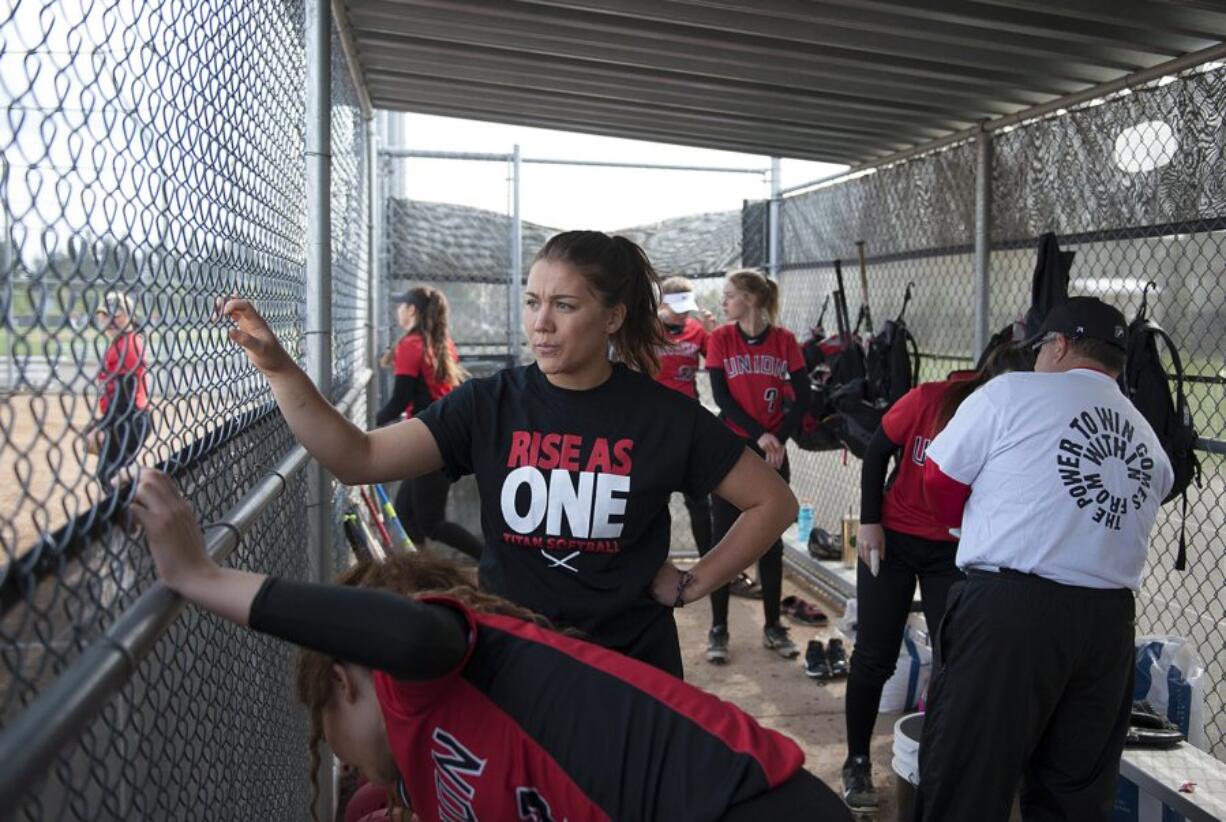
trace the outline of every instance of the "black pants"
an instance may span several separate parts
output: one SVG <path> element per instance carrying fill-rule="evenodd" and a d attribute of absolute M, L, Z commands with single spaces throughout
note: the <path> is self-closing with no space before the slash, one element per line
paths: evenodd
<path fill-rule="evenodd" d="M 148 410 L 137 410 L 133 409 L 124 414 L 121 418 L 100 429 L 103 437 L 99 450 L 96 475 L 100 483 L 107 484 L 121 471 L 133 462 L 148 436 L 152 427 L 152 419 Z"/>
<path fill-rule="evenodd" d="M 965 578 L 955 565 L 957 542 L 930 540 L 887 529 L 885 533 L 885 552 L 876 578 L 862 560 L 857 566 L 857 635 L 850 665 L 845 704 L 849 757 L 869 754 L 872 734 L 884 685 L 894 673 L 906 623 L 912 604 L 917 578 L 920 585 L 923 608 L 929 631 L 935 632 L 942 621 L 950 587 Z"/>
<path fill-rule="evenodd" d="M 697 549 L 700 555 L 705 555 L 709 550 L 712 543 L 712 509 L 710 496 L 692 497 L 684 494 L 684 502 L 690 518 L 692 535 Z"/>
<path fill-rule="evenodd" d="M 420 547 L 427 539 L 436 540 L 452 547 L 479 561 L 483 547 L 482 540 L 458 524 L 445 520 L 446 504 L 451 485 L 450 481 L 441 470 L 401 482 L 394 502 L 397 514 L 409 537 Z"/>
<path fill-rule="evenodd" d="M 680 647 L 677 627 L 673 613 L 669 611 L 656 620 L 628 646 L 616 650 L 632 658 L 653 666 L 680 679 L 684 679 L 683 662 Z"/>
<path fill-rule="evenodd" d="M 781 539 L 777 539 L 757 562 L 758 580 L 762 588 L 765 625 L 775 625 L 780 623 L 783 568 L 783 544 Z M 735 506 L 717 495 L 712 495 L 713 532 L 711 541 L 705 550 L 700 545 L 699 552 L 704 555 L 723 539 L 741 513 Z M 710 594 L 713 626 L 727 626 L 728 619 L 729 587 L 725 585 Z M 790 466 L 786 456 L 780 471 L 785 481 L 790 481 Z"/>
<path fill-rule="evenodd" d="M 721 822 L 850 822 L 852 816 L 843 801 L 823 782 L 807 770 L 801 770 L 785 783 L 748 801 L 733 806 L 721 818 Z"/>
<path fill-rule="evenodd" d="M 1072 587 L 1016 572 L 993 574 L 971 571 L 966 582 L 954 586 L 938 636 L 920 753 L 920 784 L 916 818 L 944 822 L 1006 820 L 1020 780 L 1022 816 L 1027 820 L 1067 820 L 1071 822 L 1104 822 L 1110 818 L 1131 704 L 1134 668 L 1134 599 L 1131 591 Z"/>

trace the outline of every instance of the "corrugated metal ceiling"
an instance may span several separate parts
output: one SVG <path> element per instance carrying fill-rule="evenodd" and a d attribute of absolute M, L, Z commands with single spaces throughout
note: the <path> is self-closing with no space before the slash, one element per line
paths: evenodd
<path fill-rule="evenodd" d="M 844 163 L 863 163 L 1061 97 L 1226 41 L 1226 4 L 1204 0 L 925 0 L 759 0 L 348 0 L 348 19 L 367 89 L 375 107 Z"/>

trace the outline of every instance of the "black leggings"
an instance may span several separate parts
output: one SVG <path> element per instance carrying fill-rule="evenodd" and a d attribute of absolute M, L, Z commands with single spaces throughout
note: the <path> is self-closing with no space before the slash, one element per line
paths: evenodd
<path fill-rule="evenodd" d="M 870 742 L 884 685 L 894 673 L 918 577 L 924 613 L 930 633 L 935 633 L 943 618 L 950 588 L 965 577 L 955 566 L 957 542 L 931 540 L 885 529 L 885 554 L 880 563 L 878 577 L 873 577 L 868 567 L 860 560 L 857 569 L 857 633 L 846 690 L 845 707 L 849 757 L 870 754 Z"/>
<path fill-rule="evenodd" d="M 780 623 L 783 567 L 783 544 L 781 539 L 777 539 L 757 562 L 759 580 L 763 593 L 763 606 L 766 626 L 776 625 Z M 713 528 L 712 539 L 705 551 L 700 545 L 699 552 L 704 555 L 723 539 L 741 513 L 735 506 L 717 495 L 712 495 Z M 710 594 L 712 609 L 712 626 L 727 626 L 728 618 L 729 588 L 726 584 Z M 786 456 L 779 472 L 786 482 L 790 480 L 790 467 Z"/>
<path fill-rule="evenodd" d="M 116 475 L 133 462 L 146 440 L 152 427 L 151 414 L 146 410 L 132 410 L 106 427 L 100 428 L 102 435 L 96 470 L 97 479 L 104 484 L 109 484 Z"/>
<path fill-rule="evenodd" d="M 810 772 L 802 769 L 785 783 L 752 799 L 733 806 L 721 818 L 721 822 L 814 822 L 850 822 L 853 818 L 848 808 L 832 789 Z"/>
<path fill-rule="evenodd" d="M 436 540 L 452 547 L 475 559 L 480 560 L 483 547 L 482 540 L 458 524 L 445 520 L 446 502 L 452 483 L 441 470 L 409 480 L 402 481 L 395 499 L 396 512 L 406 532 L 415 544 L 422 545 L 427 539 Z"/>
<path fill-rule="evenodd" d="M 684 502 L 690 518 L 692 535 L 697 549 L 700 555 L 705 555 L 709 550 L 712 543 L 712 509 L 710 496 L 692 497 L 684 494 Z"/>

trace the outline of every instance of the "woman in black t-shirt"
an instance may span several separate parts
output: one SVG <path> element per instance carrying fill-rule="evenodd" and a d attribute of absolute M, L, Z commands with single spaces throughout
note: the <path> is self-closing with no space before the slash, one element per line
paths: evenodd
<path fill-rule="evenodd" d="M 371 432 L 359 430 L 328 403 L 283 348 L 251 304 L 231 298 L 221 310 L 237 324 L 230 334 L 268 379 L 279 406 L 300 443 L 343 483 L 367 483 L 416 476 L 443 468 L 451 477 L 475 473 L 480 489 L 485 546 L 480 567 L 481 585 L 564 626 L 578 628 L 594 641 L 678 675 L 683 671 L 672 609 L 705 596 L 757 559 L 785 529 L 797 511 L 796 499 L 777 473 L 701 406 L 653 381 L 656 348 L 665 342 L 657 314 L 659 280 L 642 250 L 631 241 L 590 230 L 556 234 L 539 252 L 529 274 L 522 311 L 523 330 L 532 347 L 536 363 L 467 382 L 411 420 Z M 670 530 L 668 499 L 675 490 L 697 496 L 714 492 L 743 512 L 723 540 L 685 574 L 668 561 Z"/>

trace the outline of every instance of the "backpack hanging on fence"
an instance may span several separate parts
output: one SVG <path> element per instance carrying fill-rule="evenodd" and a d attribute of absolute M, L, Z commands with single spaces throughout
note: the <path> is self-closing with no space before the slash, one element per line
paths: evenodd
<path fill-rule="evenodd" d="M 850 328 L 840 262 L 836 259 L 835 266 L 839 287 L 833 294 L 839 329 L 838 334 L 827 337 L 820 336 L 820 324 L 803 347 L 812 382 L 810 407 L 793 439 L 801 449 L 815 451 L 846 449 L 861 459 L 887 408 L 915 384 L 919 368 L 918 346 L 906 326 L 904 318 L 913 284 L 908 284 L 902 309 L 896 319 L 887 321 L 866 352 L 855 330 Z M 860 319 L 867 315 L 862 309 Z"/>
<path fill-rule="evenodd" d="M 890 406 L 916 385 L 919 371 L 919 352 L 917 342 L 909 330 L 904 319 L 906 310 L 912 297 L 913 283 L 908 283 L 905 291 L 903 306 L 896 318 L 885 322 L 881 329 L 871 339 L 867 353 L 867 398 L 876 401 L 884 401 Z"/>
<path fill-rule="evenodd" d="M 1200 485 L 1200 465 L 1195 450 L 1197 435 L 1183 388 L 1184 376 L 1181 358 L 1173 340 L 1159 325 L 1147 317 L 1148 292 L 1157 286 L 1150 281 L 1144 289 L 1141 307 L 1129 326 L 1125 368 L 1120 377 L 1121 388 L 1155 431 L 1171 463 L 1174 481 L 1170 492 L 1163 503 L 1182 498 L 1182 522 L 1176 568 L 1183 571 L 1186 566 L 1186 522 L 1187 488 L 1194 480 Z M 1159 352 L 1159 339 L 1165 344 L 1173 363 L 1175 382 L 1173 397 L 1170 382 Z"/>

